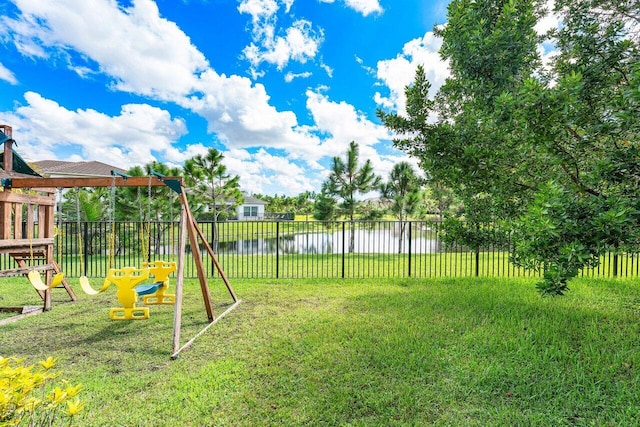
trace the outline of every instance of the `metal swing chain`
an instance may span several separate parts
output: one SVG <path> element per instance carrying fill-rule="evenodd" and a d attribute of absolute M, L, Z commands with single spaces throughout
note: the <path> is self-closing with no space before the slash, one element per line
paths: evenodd
<path fill-rule="evenodd" d="M 34 233 L 35 231 L 32 223 L 29 227 L 29 221 L 27 221 L 27 230 L 26 230 L 29 241 L 30 259 L 30 263 L 33 268 L 34 261 L 34 254 L 33 243 Z M 35 215 L 35 212 L 33 210 L 31 203 L 31 189 L 26 187 L 25 191 L 27 196 L 27 213 L 30 209 L 34 213 L 31 215 Z"/>
<path fill-rule="evenodd" d="M 56 199 L 57 221 L 57 229 L 54 229 L 54 238 L 58 237 L 57 238 L 57 245 L 54 246 L 56 251 L 55 258 L 60 266 L 62 259 L 62 250 L 63 248 L 62 241 L 62 188 L 58 187 L 56 190 Z"/>
<path fill-rule="evenodd" d="M 148 184 L 147 199 L 147 211 L 146 234 L 146 239 L 149 239 L 144 243 L 146 243 L 145 248 L 145 257 L 148 263 L 150 260 L 150 256 L 151 234 L 151 205 L 152 189 L 151 182 L 152 178 L 149 176 Z"/>
<path fill-rule="evenodd" d="M 76 224 L 78 240 L 78 252 L 81 275 L 85 275 L 84 266 L 84 244 L 82 236 L 81 225 L 80 195 L 79 191 L 79 187 L 75 187 L 74 189 L 76 197 Z"/>
<path fill-rule="evenodd" d="M 113 175 L 111 188 L 110 189 L 110 206 L 109 211 L 111 227 L 111 231 L 109 237 L 108 246 L 109 250 L 108 259 L 108 269 L 112 269 L 113 260 L 115 253 L 115 199 L 116 181 L 116 177 L 117 176 Z"/>
<path fill-rule="evenodd" d="M 146 261 L 146 252 L 147 254 L 144 220 L 144 213 L 143 209 L 142 194 L 139 186 L 137 189 L 137 198 L 139 210 L 139 231 L 140 251 L 140 255 L 143 261 Z"/>

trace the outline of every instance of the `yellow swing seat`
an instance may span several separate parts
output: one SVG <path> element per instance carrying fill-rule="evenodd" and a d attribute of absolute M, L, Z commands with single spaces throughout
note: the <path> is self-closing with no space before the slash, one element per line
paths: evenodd
<path fill-rule="evenodd" d="M 99 290 L 95 290 L 91 285 L 87 276 L 82 276 L 79 278 L 79 282 L 82 289 L 87 295 L 94 296 L 99 294 L 107 290 L 111 283 L 109 280 L 105 279 L 103 286 Z"/>
<path fill-rule="evenodd" d="M 43 282 L 41 274 L 37 270 L 32 270 L 27 274 L 28 279 L 34 288 L 39 291 L 46 291 L 55 287 L 61 284 L 64 278 L 64 273 L 61 272 L 54 275 L 52 279 L 51 283 L 48 287 L 45 282 Z"/>

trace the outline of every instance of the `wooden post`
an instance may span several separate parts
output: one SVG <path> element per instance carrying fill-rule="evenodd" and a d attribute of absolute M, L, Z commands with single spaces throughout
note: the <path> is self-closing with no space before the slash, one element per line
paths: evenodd
<path fill-rule="evenodd" d="M 173 350 L 173 354 L 176 355 L 180 347 L 181 322 L 184 279 L 184 264 L 185 254 L 186 238 L 185 234 L 186 230 L 186 209 L 184 205 L 181 205 L 181 211 L 179 235 L 179 247 L 176 284 L 176 302 L 174 312 Z"/>
<path fill-rule="evenodd" d="M 237 297 L 234 292 L 228 279 L 217 259 L 216 255 L 211 247 L 208 243 L 197 223 L 194 220 L 194 225 L 195 229 L 203 243 L 205 247 L 213 261 L 216 268 L 227 288 L 229 292 L 232 297 L 234 302 L 238 301 Z"/>
<path fill-rule="evenodd" d="M 13 142 L 11 133 L 11 127 L 3 126 L 2 130 L 5 135 L 10 138 L 4 142 L 4 153 L 3 158 L 4 168 L 5 172 L 9 172 L 13 171 L 13 146 L 12 148 Z M 8 127 L 8 133 L 6 132 Z"/>
<path fill-rule="evenodd" d="M 12 210 L 12 203 L 3 200 L 0 204 L 0 215 L 3 217 L 0 221 L 0 239 L 11 239 L 11 234 L 12 230 L 11 226 Z"/>
<path fill-rule="evenodd" d="M 191 251 L 193 256 L 202 293 L 205 306 L 209 321 L 213 321 L 215 317 L 214 315 L 213 306 L 207 282 L 207 279 L 200 253 L 199 246 L 195 230 L 195 221 L 191 213 L 184 191 L 181 195 L 182 203 L 185 209 L 185 213 L 189 238 L 191 247 Z"/>

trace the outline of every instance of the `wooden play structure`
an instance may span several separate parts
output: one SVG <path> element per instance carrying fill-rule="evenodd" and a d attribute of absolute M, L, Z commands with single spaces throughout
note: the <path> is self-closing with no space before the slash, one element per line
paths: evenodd
<path fill-rule="evenodd" d="M 43 305 L 39 312 L 51 310 L 51 290 L 58 285 L 65 289 L 72 301 L 77 299 L 69 283 L 62 275 L 54 259 L 54 210 L 56 189 L 92 187 L 127 187 L 166 186 L 178 194 L 181 204 L 180 227 L 178 257 L 175 273 L 176 278 L 175 295 L 154 294 L 150 303 L 175 303 L 172 359 L 176 358 L 180 352 L 191 345 L 196 338 L 232 310 L 241 302 L 235 294 L 215 254 L 191 213 L 181 177 L 165 177 L 158 175 L 150 177 L 129 177 L 117 174 L 112 177 L 80 178 L 43 178 L 33 171 L 13 150 L 11 128 L 0 124 L 0 143 L 4 143 L 2 183 L 0 194 L 0 253 L 7 253 L 16 261 L 17 267 L 0 271 L 0 277 L 25 275 L 37 271 L 44 274 L 42 290 L 38 290 L 43 299 Z M 215 316 L 202 256 L 200 250 L 191 250 L 209 323 L 203 330 L 185 344 L 180 344 L 186 236 L 192 248 L 203 247 L 215 266 L 229 293 L 234 302 L 221 315 Z M 122 274 L 138 274 L 111 271 L 111 280 L 118 281 Z M 147 274 L 155 265 L 146 265 L 141 276 Z M 158 270 L 155 275 L 160 274 L 164 282 L 167 278 Z"/>
<path fill-rule="evenodd" d="M 54 220 L 55 190 L 47 187 L 38 187 L 33 191 L 12 191 L 4 189 L 0 193 L 0 254 L 7 254 L 17 262 L 15 268 L 0 270 L 0 277 L 25 276 L 32 271 L 44 273 L 47 284 L 51 285 L 55 274 L 62 273 L 54 260 Z M 13 149 L 12 128 L 6 125 L 0 125 L 0 143 L 4 145 L 2 156 L 3 171 L 1 176 L 2 180 L 30 177 L 39 177 Z M 0 310 L 20 313 L 25 316 L 39 313 L 51 309 L 51 288 L 46 290 L 36 289 L 43 300 L 42 307 L 4 307 Z M 63 279 L 61 283 L 72 301 L 78 299 L 67 280 Z"/>

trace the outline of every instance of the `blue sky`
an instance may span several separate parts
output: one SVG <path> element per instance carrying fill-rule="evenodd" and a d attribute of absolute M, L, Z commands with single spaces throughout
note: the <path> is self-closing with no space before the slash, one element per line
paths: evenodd
<path fill-rule="evenodd" d="M 423 64 L 436 91 L 447 76 L 447 66 L 437 56 L 440 41 L 432 36 L 433 25 L 445 23 L 447 0 L 172 0 L 12 0 L 0 2 L 0 123 L 12 125 L 18 152 L 29 161 L 52 159 L 75 161 L 96 160 L 126 168 L 155 161 L 181 166 L 184 160 L 213 147 L 223 151 L 229 172 L 240 176 L 242 190 L 251 193 L 296 195 L 304 191 L 318 191 L 326 178 L 333 156 L 344 156 L 351 140 L 360 145 L 361 160 L 370 159 L 376 172 L 386 179 L 394 164 L 407 158 L 392 146 L 391 136 L 375 116 L 376 108 L 404 112 L 404 86 L 411 82 L 417 64 Z"/>

